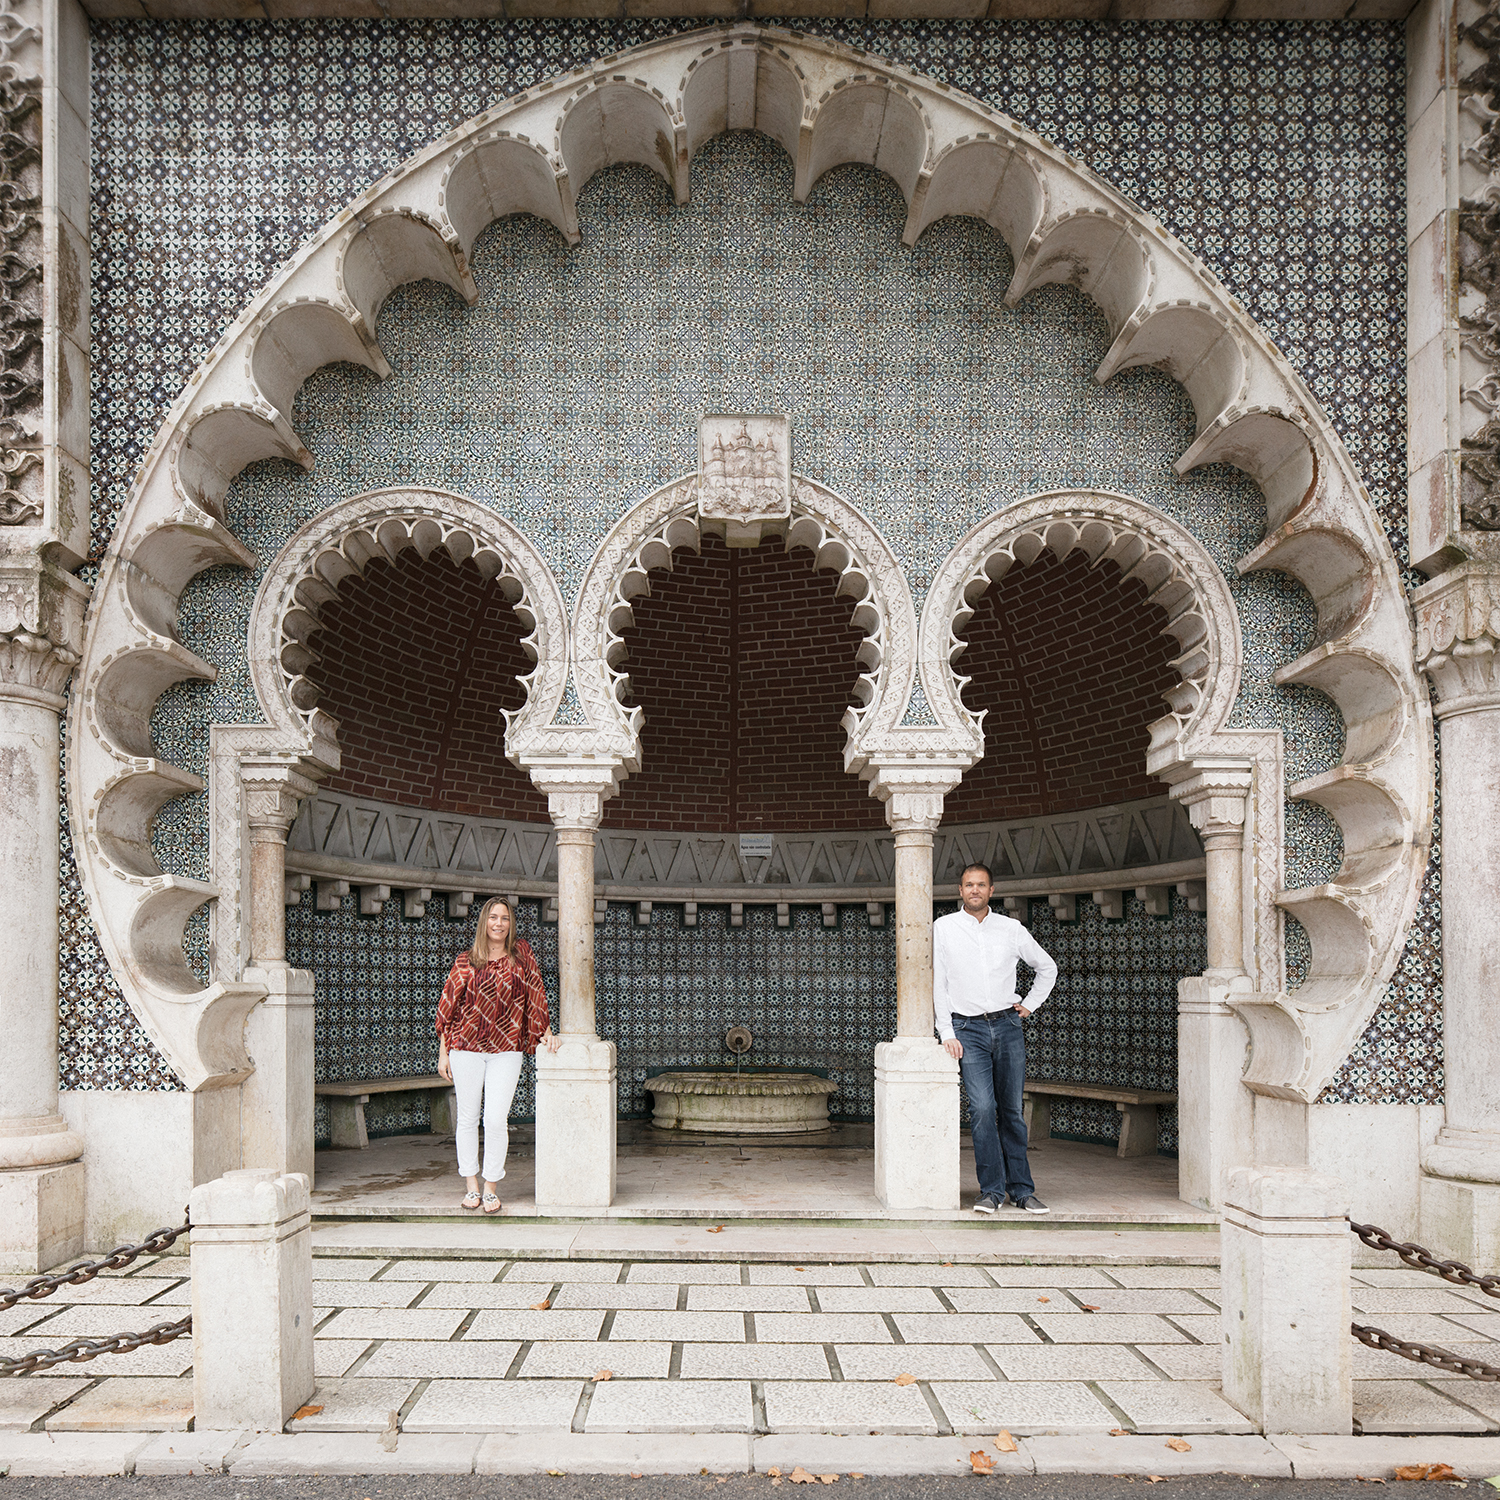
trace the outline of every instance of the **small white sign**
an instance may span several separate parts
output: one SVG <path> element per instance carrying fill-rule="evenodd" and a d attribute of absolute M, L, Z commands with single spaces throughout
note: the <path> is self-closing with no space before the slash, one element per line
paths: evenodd
<path fill-rule="evenodd" d="M 773 835 L 769 833 L 740 833 L 739 838 L 739 852 L 741 859 L 762 858 L 769 859 L 773 851 Z"/>

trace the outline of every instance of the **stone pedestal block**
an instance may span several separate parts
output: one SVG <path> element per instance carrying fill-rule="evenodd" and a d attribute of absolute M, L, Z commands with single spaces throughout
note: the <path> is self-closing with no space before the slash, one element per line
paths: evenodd
<path fill-rule="evenodd" d="M 536 1056 L 536 1202 L 538 1210 L 608 1207 L 613 1201 L 616 1178 L 616 1050 L 614 1044 L 592 1036 L 565 1035 L 556 1054 L 539 1047 Z"/>
<path fill-rule="evenodd" d="M 1229 1165 L 1244 1160 L 1252 1137 L 1255 1100 L 1242 1081 L 1249 1043 L 1247 1028 L 1228 1003 L 1233 994 L 1249 997 L 1253 990 L 1247 976 L 1231 980 L 1207 975 L 1182 978 L 1178 985 L 1178 1093 L 1179 1197 L 1198 1206 L 1216 1209 L 1223 1203 Z"/>
<path fill-rule="evenodd" d="M 875 1048 L 875 1190 L 878 1201 L 886 1208 L 953 1211 L 959 1207 L 959 1066 L 936 1040 L 902 1037 Z"/>
<path fill-rule="evenodd" d="M 1422 1242 L 1446 1257 L 1453 1257 L 1486 1274 L 1500 1268 L 1500 1184 L 1464 1181 L 1423 1175 L 1420 1180 L 1420 1231 Z"/>
<path fill-rule="evenodd" d="M 190 1197 L 195 1430 L 278 1430 L 314 1392 L 312 1281 L 309 1178 L 302 1174 L 279 1174 L 269 1169 L 236 1170 L 194 1189 Z"/>
<path fill-rule="evenodd" d="M 0 1273 L 34 1275 L 81 1256 L 85 1249 L 84 1194 L 85 1168 L 80 1160 L 65 1164 L 0 1171 Z"/>
<path fill-rule="evenodd" d="M 1266 1433 L 1349 1434 L 1352 1428 L 1352 1358 L 1350 1278 L 1351 1235 L 1346 1221 L 1349 1199 L 1346 1187 L 1333 1177 L 1302 1168 L 1233 1168 L 1229 1174 L 1221 1234 L 1223 1359 L 1222 1394 Z"/>
<path fill-rule="evenodd" d="M 266 986 L 266 998 L 250 1012 L 245 1029 L 246 1048 L 256 1069 L 241 1087 L 242 1160 L 247 1167 L 268 1168 L 280 1173 L 303 1173 L 312 1181 L 314 1165 L 314 975 L 308 971 L 270 966 L 245 970 L 244 980 Z"/>

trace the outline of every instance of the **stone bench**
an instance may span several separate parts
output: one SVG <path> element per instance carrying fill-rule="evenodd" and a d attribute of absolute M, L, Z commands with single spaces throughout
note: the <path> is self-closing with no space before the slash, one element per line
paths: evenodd
<path fill-rule="evenodd" d="M 1032 1080 L 1028 1079 L 1023 1086 L 1023 1109 L 1029 1137 L 1043 1139 L 1050 1137 L 1052 1097 L 1079 1098 L 1114 1102 L 1121 1115 L 1121 1130 L 1117 1155 L 1122 1158 L 1155 1156 L 1158 1149 L 1158 1111 L 1160 1106 L 1175 1104 L 1178 1098 L 1174 1093 L 1120 1088 L 1089 1084 Z"/>
<path fill-rule="evenodd" d="M 403 1092 L 426 1092 L 429 1097 L 432 1132 L 439 1134 L 454 1134 L 456 1130 L 456 1101 L 453 1086 L 438 1074 L 405 1077 L 322 1083 L 315 1084 L 315 1094 L 328 1100 L 331 1144 L 336 1148 L 365 1148 L 369 1145 L 364 1108 L 372 1095 Z"/>

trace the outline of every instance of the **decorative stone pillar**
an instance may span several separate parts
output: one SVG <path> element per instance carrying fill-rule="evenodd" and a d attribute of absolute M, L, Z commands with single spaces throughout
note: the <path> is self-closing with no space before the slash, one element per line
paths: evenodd
<path fill-rule="evenodd" d="M 616 1176 L 617 1101 L 615 1044 L 598 1038 L 595 1028 L 594 909 L 594 846 L 604 801 L 613 793 L 615 782 L 570 767 L 531 771 L 534 783 L 548 795 L 549 813 L 557 832 L 560 1049 L 554 1054 L 540 1047 L 536 1055 L 536 1200 L 538 1208 L 607 1207 L 613 1201 Z"/>
<path fill-rule="evenodd" d="M 282 755 L 246 756 L 239 763 L 250 855 L 250 962 L 242 978 L 265 987 L 266 998 L 254 1007 L 246 1021 L 246 1048 L 256 1068 L 241 1088 L 242 1160 L 245 1167 L 304 1174 L 311 1182 L 314 1169 L 314 974 L 287 966 L 285 951 L 285 842 L 302 800 L 312 795 L 317 783 L 306 762 Z"/>
<path fill-rule="evenodd" d="M 958 1064 L 943 1051 L 934 1030 L 932 951 L 934 833 L 941 821 L 944 796 L 958 783 L 960 772 L 932 766 L 882 767 L 871 782 L 871 793 L 885 803 L 887 820 L 895 835 L 895 903 L 897 1034 L 893 1041 L 877 1045 L 875 1053 L 875 1189 L 877 1198 L 886 1208 L 955 1210 L 960 1206 Z"/>
<path fill-rule="evenodd" d="M 1196 759 L 1177 768 L 1170 795 L 1184 804 L 1205 848 L 1207 900 L 1207 967 L 1201 976 L 1185 976 L 1178 984 L 1178 1078 L 1179 1194 L 1186 1201 L 1214 1209 L 1223 1204 L 1227 1169 L 1245 1159 L 1253 1131 L 1253 1097 L 1242 1081 L 1247 1055 L 1249 1032 L 1231 1007 L 1237 998 L 1247 998 L 1255 991 L 1244 962 L 1247 922 L 1244 899 L 1245 825 L 1254 772 L 1250 762 Z"/>
<path fill-rule="evenodd" d="M 1467 564 L 1428 583 L 1415 592 L 1418 661 L 1435 685 L 1440 740 L 1443 825 L 1444 1125 L 1424 1154 L 1421 1190 L 1421 1238 L 1440 1252 L 1488 1270 L 1500 1264 L 1500 1034 L 1496 1027 L 1496 998 L 1500 991 L 1500 943 L 1495 924 L 1496 893 L 1500 890 L 1500 564 Z"/>

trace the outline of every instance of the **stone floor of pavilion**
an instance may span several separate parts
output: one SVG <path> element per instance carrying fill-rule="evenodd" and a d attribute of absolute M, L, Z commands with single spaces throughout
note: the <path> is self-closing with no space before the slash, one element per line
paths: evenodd
<path fill-rule="evenodd" d="M 617 1159 L 617 1193 L 609 1209 L 581 1212 L 582 1218 L 711 1220 L 962 1221 L 1029 1229 L 1106 1224 L 1212 1229 L 1217 1218 L 1178 1199 L 1176 1160 L 1162 1156 L 1120 1159 L 1112 1147 L 1053 1139 L 1031 1145 L 1031 1162 L 1038 1195 L 1052 1210 L 1044 1219 L 1006 1210 L 992 1220 L 978 1218 L 970 1206 L 977 1195 L 973 1155 L 966 1136 L 960 1162 L 962 1205 L 956 1213 L 885 1210 L 875 1198 L 873 1140 L 870 1126 L 842 1126 L 816 1138 L 727 1137 L 656 1131 L 645 1123 L 621 1122 Z M 451 1137 L 427 1134 L 379 1138 L 366 1149 L 319 1151 L 312 1212 L 319 1219 L 466 1217 L 457 1205 L 463 1191 Z M 514 1127 L 501 1194 L 504 1216 L 536 1218 L 530 1126 Z"/>

